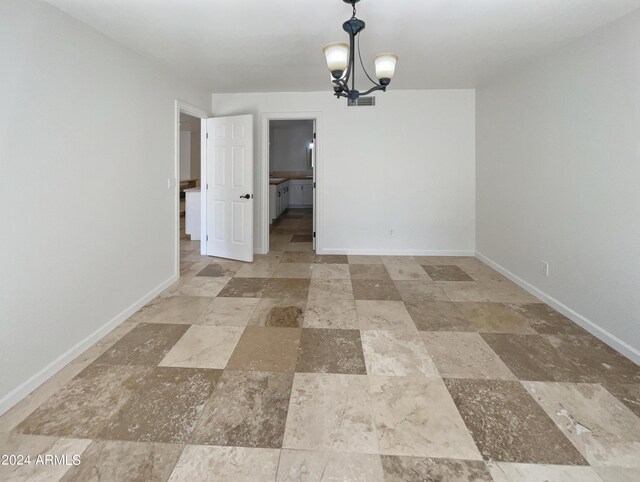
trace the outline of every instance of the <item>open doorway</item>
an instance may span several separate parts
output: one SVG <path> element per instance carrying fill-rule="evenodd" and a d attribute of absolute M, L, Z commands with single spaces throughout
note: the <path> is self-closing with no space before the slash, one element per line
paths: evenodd
<path fill-rule="evenodd" d="M 316 119 L 268 119 L 268 141 L 269 203 L 268 215 L 269 221 L 269 250 L 281 250 L 285 248 L 303 251 L 315 251 L 315 227 L 314 223 L 315 189 L 315 172 L 317 144 L 316 137 Z"/>

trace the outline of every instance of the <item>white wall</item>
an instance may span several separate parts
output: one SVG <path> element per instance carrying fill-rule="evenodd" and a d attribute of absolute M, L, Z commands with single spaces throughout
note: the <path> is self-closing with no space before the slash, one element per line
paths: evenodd
<path fill-rule="evenodd" d="M 591 330 L 640 362 L 640 196 L 640 10 L 573 43 L 516 74 L 481 87 L 477 93 L 477 246 L 480 253 L 552 298 L 548 299 L 585 326 L 593 323 Z M 540 271 L 540 259 L 550 263 L 550 277 L 544 277 Z"/>
<path fill-rule="evenodd" d="M 0 93 L 0 207 L 2 215 L 0 233 L 0 413 L 67 362 L 77 344 L 109 323 L 119 320 L 175 275 L 175 189 L 167 189 L 168 178 L 174 177 L 175 97 L 207 109 L 210 104 L 210 93 L 179 78 L 48 5 L 30 0 L 5 0 L 0 3 L 0 63 L 3 72 Z"/>
<path fill-rule="evenodd" d="M 309 144 L 313 141 L 313 121 L 309 120 L 299 120 L 295 121 L 279 120 L 275 120 L 270 122 L 269 128 L 270 132 L 269 146 L 270 152 L 269 157 L 270 171 L 305 171 L 312 172 L 310 160 Z"/>
<path fill-rule="evenodd" d="M 318 130 L 318 183 L 321 197 L 318 242 L 322 253 L 418 254 L 423 253 L 474 253 L 475 246 L 475 94 L 473 90 L 395 91 L 390 89 L 387 93 L 378 95 L 377 107 L 346 107 L 345 99 L 337 100 L 330 91 L 307 93 L 262 93 L 213 95 L 212 105 L 215 116 L 249 113 L 255 115 L 256 209 L 255 239 L 259 243 L 262 223 L 260 194 L 262 190 L 263 124 L 262 114 L 269 112 L 321 112 L 321 125 Z M 395 234 L 392 238 L 388 233 L 392 228 Z"/>

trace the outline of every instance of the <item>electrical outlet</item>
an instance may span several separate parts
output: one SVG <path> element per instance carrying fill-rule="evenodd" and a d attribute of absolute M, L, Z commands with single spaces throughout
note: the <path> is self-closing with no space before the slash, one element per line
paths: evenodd
<path fill-rule="evenodd" d="M 541 261 L 541 272 L 544 276 L 548 277 L 549 275 L 549 263 L 545 261 Z"/>

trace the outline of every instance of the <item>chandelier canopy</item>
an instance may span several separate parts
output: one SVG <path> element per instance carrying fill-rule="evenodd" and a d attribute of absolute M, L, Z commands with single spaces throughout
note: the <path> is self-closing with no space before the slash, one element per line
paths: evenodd
<path fill-rule="evenodd" d="M 328 69 L 331 73 L 334 92 L 337 98 L 344 97 L 352 100 L 379 90 L 385 91 L 394 75 L 398 57 L 392 53 L 381 53 L 375 57 L 375 74 L 378 82 L 374 81 L 367 72 L 362 61 L 359 44 L 359 34 L 365 27 L 365 22 L 356 17 L 356 3 L 360 0 L 342 0 L 352 5 L 353 13 L 352 18 L 343 23 L 343 28 L 349 36 L 349 44 L 338 42 L 331 43 L 323 47 Z M 355 61 L 356 49 L 362 70 L 373 86 L 362 93 L 355 88 Z"/>

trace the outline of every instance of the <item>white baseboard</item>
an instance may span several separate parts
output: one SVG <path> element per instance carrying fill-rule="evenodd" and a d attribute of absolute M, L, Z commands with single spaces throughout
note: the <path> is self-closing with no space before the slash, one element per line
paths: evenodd
<path fill-rule="evenodd" d="M 121 312 L 101 327 L 72 347 L 32 376 L 20 385 L 0 399 L 0 416 L 19 402 L 64 367 L 102 338 L 121 323 L 123 322 L 176 281 L 179 278 L 175 275 L 148 293 Z"/>
<path fill-rule="evenodd" d="M 479 252 L 477 252 L 476 257 L 521 287 L 561 313 L 605 343 L 626 356 L 637 364 L 640 364 L 640 351 L 617 337 L 597 324 L 541 290 L 508 270 L 496 262 Z"/>
<path fill-rule="evenodd" d="M 431 250 L 409 249 L 362 249 L 340 248 L 326 248 L 317 251 L 317 254 L 323 255 L 367 255 L 390 256 L 470 256 L 472 257 L 476 255 L 476 252 L 471 250 Z"/>

